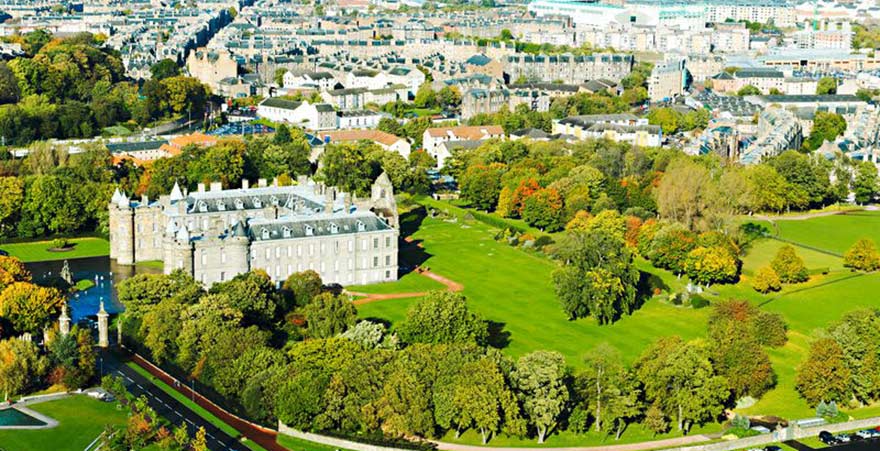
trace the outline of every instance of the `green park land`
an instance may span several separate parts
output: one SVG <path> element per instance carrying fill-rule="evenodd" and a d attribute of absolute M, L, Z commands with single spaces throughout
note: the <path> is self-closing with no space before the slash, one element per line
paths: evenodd
<path fill-rule="evenodd" d="M 106 239 L 94 237 L 84 237 L 82 238 L 72 238 L 68 240 L 72 247 L 70 250 L 62 251 L 53 251 L 49 249 L 53 246 L 52 240 L 46 240 L 6 244 L 0 243 L 0 248 L 15 257 L 26 263 L 33 262 L 59 260 L 72 259 L 90 257 L 105 256 L 109 254 L 109 243 Z"/>
<path fill-rule="evenodd" d="M 30 430 L 0 430 L 0 448 L 4 451 L 26 451 L 43 450 L 66 451 L 82 451 L 103 432 L 105 425 L 124 424 L 127 418 L 127 410 L 117 409 L 117 404 L 99 401 L 83 395 L 77 395 L 66 398 L 29 405 L 31 409 L 59 421 L 59 426 L 49 430 L 42 429 Z"/>
<path fill-rule="evenodd" d="M 405 215 L 402 235 L 409 234 L 421 247 L 409 247 L 401 253 L 401 262 L 418 262 L 432 271 L 462 284 L 470 306 L 491 322 L 492 343 L 514 358 L 535 350 L 554 350 L 564 354 L 570 366 L 579 367 L 586 352 L 599 343 L 606 342 L 619 349 L 628 363 L 632 362 L 653 342 L 663 336 L 678 335 L 688 340 L 704 337 L 709 310 L 671 305 L 665 293 L 647 300 L 640 309 L 610 325 L 599 326 L 592 318 L 568 321 L 555 298 L 551 277 L 557 263 L 544 256 L 495 241 L 497 229 L 478 221 L 464 219 L 465 210 L 428 200 L 434 208 L 448 211 L 456 220 Z M 739 412 L 750 415 L 774 415 L 792 420 L 816 415 L 794 390 L 796 369 L 807 354 L 811 340 L 815 333 L 851 310 L 868 307 L 880 307 L 875 295 L 880 289 L 880 273 L 862 274 L 844 269 L 841 254 L 858 239 L 871 236 L 871 232 L 880 229 L 880 212 L 859 212 L 802 220 L 786 220 L 763 224 L 780 237 L 796 242 L 797 251 L 813 274 L 809 282 L 785 287 L 781 292 L 762 295 L 751 289 L 750 278 L 758 268 L 768 265 L 783 242 L 767 238 L 756 241 L 745 252 L 742 278 L 736 285 L 711 286 L 706 296 L 712 301 L 733 298 L 750 300 L 763 309 L 784 315 L 789 328 L 787 345 L 769 351 L 778 380 L 776 387 L 751 406 Z M 417 298 L 380 300 L 357 306 L 361 317 L 391 321 L 392 326 L 404 318 L 408 308 Z M 409 292 L 438 289 L 435 281 L 410 273 L 396 284 L 351 287 L 352 291 L 380 293 Z M 640 259 L 637 266 L 668 292 L 682 292 L 687 282 Z M 596 434 L 576 435 L 564 432 L 547 439 L 547 446 L 565 446 L 611 444 L 615 440 Z M 665 438 L 676 434 L 655 437 L 637 424 L 625 432 L 619 443 Z M 534 441 L 499 436 L 490 442 L 492 446 L 534 446 Z M 846 412 L 855 417 L 866 417 L 880 414 L 880 405 Z M 447 436 L 447 440 L 479 445 L 479 435 L 469 431 L 457 440 Z M 719 425 L 708 425 L 693 433 L 719 430 Z"/>

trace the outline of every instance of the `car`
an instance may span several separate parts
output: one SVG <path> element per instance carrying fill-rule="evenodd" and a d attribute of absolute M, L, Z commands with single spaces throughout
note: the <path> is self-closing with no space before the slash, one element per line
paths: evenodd
<path fill-rule="evenodd" d="M 782 451 L 782 448 L 778 446 L 772 445 L 771 445 L 764 448 L 764 451 Z"/>
<path fill-rule="evenodd" d="M 839 443 L 847 443 L 851 441 L 851 437 L 850 435 L 845 433 L 841 433 L 834 436 L 834 438 L 838 440 Z"/>
<path fill-rule="evenodd" d="M 0 250 L 0 256 L 7 256 L 9 255 L 8 252 L 1 249 Z"/>
<path fill-rule="evenodd" d="M 880 431 L 878 431 L 874 429 L 864 429 L 866 430 L 861 430 L 856 433 L 856 437 L 857 436 L 863 439 L 867 439 L 874 438 L 880 436 Z"/>
<path fill-rule="evenodd" d="M 818 436 L 819 440 L 825 444 L 830 446 L 831 445 L 835 445 L 840 443 L 834 435 L 827 431 L 821 431 Z"/>

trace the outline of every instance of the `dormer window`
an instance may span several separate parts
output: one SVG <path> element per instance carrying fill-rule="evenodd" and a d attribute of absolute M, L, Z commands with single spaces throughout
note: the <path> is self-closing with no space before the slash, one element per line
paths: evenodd
<path fill-rule="evenodd" d="M 285 226 L 282 231 L 284 239 L 285 238 L 290 238 L 291 236 L 291 231 L 289 227 Z"/>
<path fill-rule="evenodd" d="M 306 236 L 310 236 L 314 235 L 314 229 L 313 227 L 309 225 L 305 225 L 305 234 Z"/>
<path fill-rule="evenodd" d="M 339 229 L 337 224 L 333 223 L 331 223 L 330 226 L 330 230 L 331 234 L 335 234 L 338 233 Z"/>
<path fill-rule="evenodd" d="M 366 227 L 364 223 L 361 221 L 357 221 L 357 231 L 360 232 L 361 232 L 365 231 Z"/>
<path fill-rule="evenodd" d="M 273 195 L 271 198 L 271 205 L 276 206 L 280 205 L 279 204 L 279 201 L 277 197 Z"/>
<path fill-rule="evenodd" d="M 263 239 L 269 239 L 270 235 L 270 233 L 268 229 L 264 228 L 261 231 L 262 240 Z"/>
<path fill-rule="evenodd" d="M 244 209 L 244 204 L 242 200 L 240 199 L 235 199 L 235 207 L 237 210 L 241 210 Z"/>
<path fill-rule="evenodd" d="M 201 201 L 200 201 L 198 205 L 198 208 L 200 212 L 207 212 L 207 205 L 205 202 Z"/>
<path fill-rule="evenodd" d="M 225 203 L 221 201 L 218 201 L 217 204 L 217 210 L 220 211 L 224 211 L 226 210 Z"/>
<path fill-rule="evenodd" d="M 262 203 L 260 199 L 258 198 L 254 198 L 253 201 L 254 207 L 257 208 L 262 208 Z"/>

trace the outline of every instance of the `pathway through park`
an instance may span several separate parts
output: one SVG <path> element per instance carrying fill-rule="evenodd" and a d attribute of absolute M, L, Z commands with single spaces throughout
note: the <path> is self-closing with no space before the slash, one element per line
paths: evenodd
<path fill-rule="evenodd" d="M 588 447 L 533 448 L 513 447 L 509 448 L 466 445 L 441 442 L 435 442 L 440 450 L 449 451 L 639 451 L 675 447 L 705 442 L 715 439 L 711 436 L 707 435 L 693 435 L 667 439 L 627 444 L 594 446 Z"/>

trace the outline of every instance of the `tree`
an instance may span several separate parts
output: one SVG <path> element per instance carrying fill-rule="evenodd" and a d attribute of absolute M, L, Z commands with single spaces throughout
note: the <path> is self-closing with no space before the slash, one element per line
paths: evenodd
<path fill-rule="evenodd" d="M 657 108 L 650 111 L 648 115 L 649 124 L 660 126 L 664 134 L 672 134 L 679 130 L 681 119 L 681 113 L 671 108 Z"/>
<path fill-rule="evenodd" d="M 850 393 L 848 386 L 851 375 L 849 368 L 845 365 L 843 351 L 838 343 L 830 338 L 821 338 L 812 343 L 808 359 L 797 369 L 796 388 L 802 397 L 811 405 L 815 405 L 822 401 L 845 401 L 849 399 Z"/>
<path fill-rule="evenodd" d="M 39 355 L 39 349 L 31 342 L 12 338 L 14 339 L 0 340 L 0 389 L 4 394 L 4 400 L 8 400 L 11 394 L 22 393 L 34 384 L 35 380 L 43 375 L 48 367 L 48 362 L 46 358 Z"/>
<path fill-rule="evenodd" d="M 484 357 L 474 362 L 464 364 L 454 383 L 453 403 L 457 408 L 460 417 L 457 423 L 460 427 L 472 426 L 479 430 L 484 446 L 493 434 L 499 431 L 503 421 L 514 423 L 518 422 L 520 413 L 515 397 L 506 385 L 504 376 L 496 364 L 489 358 Z"/>
<path fill-rule="evenodd" d="M 406 319 L 399 325 L 398 329 L 401 339 L 407 343 L 475 343 L 481 345 L 485 345 L 488 338 L 488 327 L 486 322 L 477 314 L 473 312 L 468 308 L 465 296 L 460 293 L 444 291 L 432 291 L 408 309 Z"/>
<path fill-rule="evenodd" d="M 724 403 L 730 394 L 725 379 L 716 374 L 704 348 L 697 343 L 685 343 L 678 337 L 667 337 L 659 340 L 642 354 L 635 367 L 639 380 L 643 381 L 645 396 L 649 402 L 655 403 L 662 409 L 665 415 L 676 419 L 677 429 L 686 433 L 693 423 L 701 423 L 711 419 L 722 411 Z"/>
<path fill-rule="evenodd" d="M 319 274 L 311 269 L 305 271 L 292 274 L 286 279 L 282 286 L 282 290 L 285 292 L 286 296 L 292 300 L 289 304 L 293 307 L 303 307 L 309 304 L 315 296 L 321 293 L 323 283 Z"/>
<path fill-rule="evenodd" d="M 837 94 L 837 80 L 832 77 L 823 77 L 819 79 L 817 84 L 816 95 L 822 95 Z"/>
<path fill-rule="evenodd" d="M 200 117 L 208 98 L 209 92 L 208 88 L 195 78 L 183 76 L 174 76 L 159 81 L 162 87 L 166 93 L 167 97 L 167 105 L 168 109 L 176 114 L 194 114 L 198 117 Z"/>
<path fill-rule="evenodd" d="M 846 131 L 847 127 L 846 120 L 839 114 L 831 112 L 821 111 L 817 111 L 814 116 L 813 125 L 810 136 L 804 143 L 806 150 L 816 150 L 826 141 L 834 142 L 835 139 Z"/>
<path fill-rule="evenodd" d="M 273 78 L 274 83 L 280 87 L 284 87 L 284 76 L 289 71 L 286 67 L 276 68 Z"/>
<path fill-rule="evenodd" d="M 161 80 L 172 77 L 179 76 L 180 74 L 180 69 L 177 63 L 173 60 L 165 58 L 150 66 L 150 71 L 153 79 L 157 80 Z"/>
<path fill-rule="evenodd" d="M 798 256 L 793 246 L 789 245 L 784 245 L 778 250 L 776 255 L 770 265 L 777 275 L 780 282 L 785 283 L 798 283 L 806 281 L 809 278 L 807 269 L 804 264 L 803 260 Z"/>
<path fill-rule="evenodd" d="M 228 281 L 214 284 L 209 293 L 221 295 L 227 305 L 243 313 L 245 325 L 258 325 L 266 328 L 272 324 L 276 318 L 281 300 L 269 275 L 264 271 L 260 269 L 241 274 Z"/>
<path fill-rule="evenodd" d="M 735 281 L 738 274 L 739 265 L 737 259 L 733 256 L 729 250 L 721 246 L 701 247 L 696 248 L 689 253 L 685 262 L 685 268 L 690 278 L 699 284 L 703 284 L 708 285 L 712 283 L 729 283 Z"/>
<path fill-rule="evenodd" d="M 864 204 L 871 203 L 877 195 L 880 188 L 878 184 L 878 175 L 876 166 L 872 163 L 867 161 L 856 162 L 855 173 L 852 185 L 856 202 L 860 204 Z"/>
<path fill-rule="evenodd" d="M 563 225 L 563 202 L 562 198 L 556 190 L 552 188 L 544 188 L 536 191 L 531 195 L 525 198 L 521 214 L 522 218 L 529 224 L 545 231 L 552 232 L 559 230 Z"/>
<path fill-rule="evenodd" d="M 690 230 L 709 230 L 719 221 L 719 215 L 717 209 L 717 193 L 707 169 L 703 166 L 687 158 L 679 158 L 670 163 L 657 189 L 657 205 L 660 216 L 683 224 Z"/>
<path fill-rule="evenodd" d="M 328 338 L 343 333 L 347 329 L 355 324 L 357 320 L 357 312 L 355 306 L 346 298 L 330 293 L 323 293 L 314 297 L 312 301 L 302 310 L 308 323 L 308 335 L 314 338 Z"/>
<path fill-rule="evenodd" d="M 616 398 L 625 395 L 621 390 L 626 374 L 626 370 L 620 363 L 622 359 L 618 350 L 603 342 L 591 350 L 584 358 L 585 367 L 583 371 L 577 375 L 577 385 L 579 394 L 587 409 L 593 412 L 594 424 L 596 432 L 606 430 L 607 426 L 604 422 L 603 407 L 607 409 L 608 405 L 616 402 Z"/>
<path fill-rule="evenodd" d="M 645 426 L 655 434 L 664 433 L 668 431 L 669 425 L 666 417 L 661 408 L 655 403 L 647 409 L 645 417 Z"/>
<path fill-rule="evenodd" d="M 210 451 L 207 444 L 206 431 L 204 427 L 201 427 L 197 430 L 196 435 L 191 444 L 192 451 Z"/>
<path fill-rule="evenodd" d="M 766 266 L 759 269 L 755 274 L 752 286 L 755 290 L 761 293 L 767 293 L 771 291 L 777 291 L 781 289 L 781 282 L 775 270 L 770 266 Z"/>
<path fill-rule="evenodd" d="M 737 91 L 737 96 L 743 97 L 747 96 L 762 95 L 761 91 L 756 87 L 752 85 L 746 85 Z"/>
<path fill-rule="evenodd" d="M 275 134 L 273 138 L 273 144 L 282 145 L 290 143 L 292 138 L 290 130 L 287 125 L 282 123 L 278 125 L 276 129 Z"/>
<path fill-rule="evenodd" d="M 501 163 L 492 163 L 488 165 L 473 165 L 468 167 L 460 179 L 460 183 L 461 195 L 470 202 L 476 208 L 489 211 L 494 210 L 498 200 L 502 186 L 501 181 L 502 176 L 506 172 L 507 166 Z"/>
<path fill-rule="evenodd" d="M 415 95 L 414 102 L 415 106 L 419 108 L 430 108 L 434 107 L 437 103 L 436 93 L 433 90 L 430 83 L 426 82 L 420 86 Z"/>
<path fill-rule="evenodd" d="M 878 255 L 875 244 L 871 239 L 864 238 L 857 241 L 844 255 L 844 266 L 851 268 L 857 271 L 862 271 L 871 272 L 880 269 L 880 255 Z"/>
<path fill-rule="evenodd" d="M 560 246 L 560 258 L 565 264 L 553 273 L 556 294 L 562 305 L 564 311 L 571 320 L 592 314 L 600 324 L 610 323 L 622 315 L 631 313 L 636 307 L 636 288 L 639 278 L 638 270 L 634 267 L 632 253 L 625 245 L 623 238 L 603 229 L 598 229 L 586 232 L 569 232 Z"/>
<path fill-rule="evenodd" d="M 16 229 L 19 218 L 21 208 L 24 198 L 24 182 L 20 179 L 16 177 L 0 177 L 0 237 L 8 237 L 12 235 Z"/>
<path fill-rule="evenodd" d="M 520 358 L 510 376 L 512 385 L 523 408 L 523 412 L 529 424 L 535 428 L 537 432 L 538 443 L 543 443 L 547 435 L 553 431 L 566 407 L 569 397 L 568 389 L 565 383 L 566 373 L 564 357 L 560 353 L 543 351 L 535 351 Z"/>
<path fill-rule="evenodd" d="M 36 334 L 42 331 L 43 327 L 49 323 L 52 317 L 58 313 L 65 301 L 60 292 L 56 289 L 40 287 L 26 282 L 15 282 L 4 289 L 0 296 L 0 317 L 5 318 L 17 332 Z"/>

